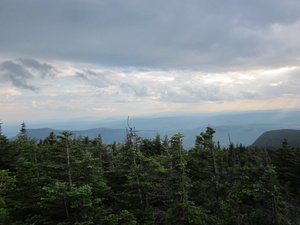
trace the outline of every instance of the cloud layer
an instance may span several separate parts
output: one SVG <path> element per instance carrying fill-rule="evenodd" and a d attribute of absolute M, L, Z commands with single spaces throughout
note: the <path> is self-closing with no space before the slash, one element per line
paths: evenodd
<path fill-rule="evenodd" d="M 188 70 L 160 70 L 136 71 L 101 68 L 93 68 L 83 69 L 74 65 L 56 66 L 44 63 L 31 59 L 25 58 L 0 62 L 1 71 L 0 76 L 2 83 L 2 88 L 7 87 L 7 83 L 20 90 L 23 89 L 35 92 L 40 91 L 36 95 L 32 93 L 27 94 L 41 100 L 35 100 L 34 107 L 36 107 L 38 101 L 45 106 L 47 99 L 52 98 L 49 104 L 54 101 L 67 105 L 73 101 L 74 103 L 78 101 L 82 104 L 91 103 L 87 108 L 90 108 L 93 103 L 96 107 L 100 103 L 152 102 L 177 103 L 191 103 L 212 102 L 219 103 L 227 101 L 262 99 L 270 99 L 282 96 L 299 96 L 299 92 L 300 79 L 299 75 L 300 67 L 287 68 L 283 68 L 276 70 L 255 70 L 244 72 L 212 73 L 204 73 L 200 71 Z"/>
<path fill-rule="evenodd" d="M 213 1 L 196 0 L 171 2 L 160 0 L 147 1 L 129 0 L 104 1 L 84 0 L 61 0 L 45 1 L 31 0 L 17 1 L 3 0 L 0 4 L 0 106 L 3 114 L 11 118 L 21 115 L 20 111 L 33 118 L 40 117 L 61 117 L 67 112 L 68 116 L 101 115 L 142 114 L 171 111 L 208 111 L 288 107 L 300 107 L 299 97 L 300 28 L 300 3 L 296 0 L 273 0 L 249 1 L 243 0 Z"/>
<path fill-rule="evenodd" d="M 85 1 L 80 0 L 70 1 L 64 0 L 45 2 L 34 0 L 15 2 L 5 0 L 1 2 L 0 15 L 0 25 L 2 29 L 0 40 L 1 44 L 0 49 L 2 53 L 30 55 L 34 57 L 39 57 L 93 63 L 108 66 L 122 67 L 127 66 L 167 69 L 197 69 L 209 71 L 224 71 L 248 68 L 275 67 L 290 66 L 299 62 L 300 34 L 300 3 L 296 0 L 276 0 L 246 1 L 230 0 L 225 2 L 193 0 L 187 2 L 182 0 L 172 3 L 160 0 L 155 0 L 147 3 L 135 0 L 121 1 L 123 0 Z"/>

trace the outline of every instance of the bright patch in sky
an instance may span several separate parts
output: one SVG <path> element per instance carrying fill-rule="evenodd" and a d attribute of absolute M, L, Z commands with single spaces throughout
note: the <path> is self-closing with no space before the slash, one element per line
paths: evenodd
<path fill-rule="evenodd" d="M 222 76 L 218 75 L 216 76 L 208 76 L 204 78 L 204 82 L 207 84 L 215 83 L 226 84 L 233 83 L 234 81 L 235 80 L 231 78 L 224 75 Z"/>

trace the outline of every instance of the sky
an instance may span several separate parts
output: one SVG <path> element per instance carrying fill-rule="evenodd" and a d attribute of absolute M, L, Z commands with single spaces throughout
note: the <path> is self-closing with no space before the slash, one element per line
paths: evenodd
<path fill-rule="evenodd" d="M 179 112 L 186 113 L 300 108 L 300 7 L 299 0 L 229 0 L 225 1 L 211 0 L 178 0 L 174 1 L 156 0 L 147 1 L 133 0 L 55 0 L 48 1 L 31 0 L 0 0 L 0 117 L 3 121 L 42 120 L 46 119 L 91 117 L 132 116 Z"/>

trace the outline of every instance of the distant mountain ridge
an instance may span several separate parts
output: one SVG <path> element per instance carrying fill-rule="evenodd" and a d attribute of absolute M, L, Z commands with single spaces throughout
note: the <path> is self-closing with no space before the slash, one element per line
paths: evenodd
<path fill-rule="evenodd" d="M 212 128 L 216 130 L 214 137 L 214 141 L 220 143 L 222 147 L 226 147 L 229 145 L 230 141 L 235 144 L 242 144 L 246 146 L 251 145 L 261 147 L 271 146 L 271 143 L 276 143 L 276 145 L 280 147 L 283 139 L 278 137 L 287 137 L 289 141 L 290 139 L 292 144 L 296 142 L 290 137 L 294 135 L 287 136 L 280 133 L 278 135 L 274 135 L 270 129 L 276 129 L 281 127 L 277 125 L 269 126 L 261 125 L 243 125 L 239 126 L 217 126 Z M 72 132 L 74 137 L 84 137 L 88 136 L 91 139 L 95 139 L 100 133 L 104 144 L 110 144 L 115 141 L 118 143 L 124 143 L 126 138 L 126 129 L 98 128 L 92 128 L 94 129 L 80 130 L 68 130 Z M 207 127 L 200 127 L 195 129 L 181 129 L 165 131 L 153 130 L 137 130 L 138 135 L 143 138 L 154 138 L 158 133 L 163 139 L 166 134 L 169 138 L 175 134 L 180 133 L 184 135 L 183 140 L 183 145 L 186 150 L 191 149 L 194 145 L 196 136 L 205 131 Z M 50 132 L 52 132 L 57 135 L 66 130 L 60 130 L 48 128 L 40 128 L 36 129 L 27 129 L 28 136 L 37 140 L 42 140 L 49 136 Z M 268 137 L 276 136 L 278 141 L 275 142 Z M 285 131 L 300 131 L 300 130 L 290 129 L 282 129 Z M 261 139 L 258 138 L 263 132 L 267 138 L 262 137 Z M 18 136 L 10 138 L 15 140 Z M 295 146 L 300 146 L 300 145 L 295 144 Z M 289 134 L 291 132 L 284 132 Z M 299 134 L 298 139 L 300 140 Z"/>
<path fill-rule="evenodd" d="M 74 137 L 80 137 L 80 136 L 84 137 L 88 136 L 91 140 L 92 139 L 96 138 L 99 134 L 101 134 L 102 140 L 104 143 L 113 143 L 114 141 L 119 142 L 125 140 L 126 130 L 124 129 L 120 129 L 100 128 L 93 128 L 95 129 L 79 130 L 68 130 L 68 131 L 72 132 Z M 62 132 L 67 130 L 58 130 L 49 128 L 38 128 L 36 129 L 27 129 L 27 135 L 32 138 L 38 140 L 44 140 L 52 131 L 55 135 L 59 135 Z M 11 138 L 12 140 L 17 139 L 17 138 L 19 134 L 16 136 Z"/>
<path fill-rule="evenodd" d="M 38 139 L 44 139 L 52 131 L 56 134 L 65 130 L 73 132 L 77 136 L 89 136 L 91 140 L 96 137 L 101 133 L 103 142 L 109 144 L 114 141 L 122 143 L 125 141 L 127 123 L 138 131 L 138 135 L 144 138 L 154 138 L 158 132 L 162 139 L 166 134 L 169 138 L 175 134 L 180 133 L 184 135 L 183 142 L 184 147 L 188 150 L 194 146 L 196 135 L 206 131 L 206 126 L 210 124 L 212 128 L 216 130 L 214 137 L 215 142 L 219 141 L 222 147 L 228 147 L 230 141 L 235 144 L 242 144 L 246 146 L 251 146 L 259 136 L 266 131 L 284 129 L 300 129 L 300 109 L 294 109 L 292 110 L 276 110 L 258 111 L 236 112 L 210 113 L 188 113 L 141 116 L 133 116 L 129 118 L 126 116 L 107 118 L 98 117 L 84 118 L 72 118 L 66 119 L 64 118 L 41 121 L 25 121 L 29 136 Z M 5 135 L 16 138 L 16 134 L 19 132 L 21 123 L 13 123 L 15 124 L 4 123 L 2 128 Z"/>
<path fill-rule="evenodd" d="M 278 130 L 273 130 L 265 132 L 252 144 L 252 146 L 256 146 L 260 148 L 279 148 L 282 146 L 282 142 L 283 142 L 285 138 L 287 140 L 289 145 L 295 148 L 300 148 L 300 130 L 292 129 L 282 129 Z"/>

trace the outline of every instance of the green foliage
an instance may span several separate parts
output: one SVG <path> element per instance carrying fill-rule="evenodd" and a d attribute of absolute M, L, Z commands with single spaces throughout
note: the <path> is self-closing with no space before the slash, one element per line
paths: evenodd
<path fill-rule="evenodd" d="M 16 180 L 15 176 L 11 175 L 11 173 L 7 170 L 0 170 L 0 224 L 9 224 L 9 223 L 11 220 L 10 212 L 9 211 L 9 207 L 7 207 L 7 201 L 9 201 L 8 196 L 14 189 Z"/>
<path fill-rule="evenodd" d="M 230 144 L 228 148 L 221 149 L 214 141 L 214 129 L 209 126 L 206 131 L 195 137 L 195 147 L 188 151 L 183 148 L 182 143 L 184 136 L 179 133 L 167 138 L 161 139 L 158 133 L 154 139 L 142 139 L 134 129 L 129 127 L 127 131 L 126 141 L 122 144 L 103 144 L 101 135 L 92 140 L 87 137 L 73 137 L 71 132 L 63 132 L 57 136 L 52 133 L 46 138 L 38 143 L 26 136 L 26 128 L 24 123 L 23 136 L 12 142 L 0 134 L 0 224 L 85 224 L 106 224 L 110 225 L 119 224 L 232 224 L 300 224 L 299 188 L 300 184 L 300 152 L 294 149 L 285 141 L 280 149 L 262 149 Z"/>

